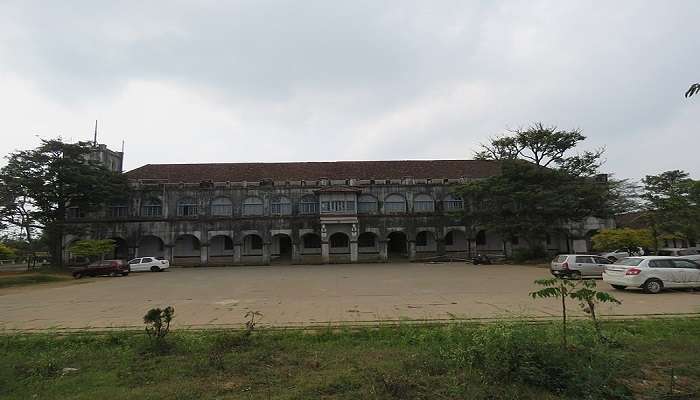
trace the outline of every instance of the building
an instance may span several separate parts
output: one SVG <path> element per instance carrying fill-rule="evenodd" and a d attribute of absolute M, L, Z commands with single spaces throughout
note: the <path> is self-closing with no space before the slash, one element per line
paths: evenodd
<path fill-rule="evenodd" d="M 149 164 L 126 173 L 134 189 L 132 197 L 123 203 L 109 205 L 103 213 L 70 220 L 85 231 L 82 237 L 67 235 L 64 239 L 64 249 L 81 237 L 111 238 L 118 242 L 115 257 L 157 256 L 169 259 L 173 265 L 264 264 L 275 262 L 300 263 L 338 263 L 425 259 L 446 254 L 464 258 L 477 252 L 491 254 L 508 254 L 519 245 L 516 237 L 506 241 L 496 235 L 473 226 L 466 226 L 459 214 L 465 203 L 451 192 L 454 187 L 469 180 L 486 178 L 500 173 L 499 163 L 492 161 L 462 160 L 433 160 L 429 161 L 358 161 L 336 162 L 181 164 Z M 586 245 L 586 231 L 606 226 L 601 221 L 590 219 L 570 228 L 569 236 L 553 235 L 545 244 L 551 252 L 568 251 Z M 72 256 L 65 251 L 66 262 Z"/>

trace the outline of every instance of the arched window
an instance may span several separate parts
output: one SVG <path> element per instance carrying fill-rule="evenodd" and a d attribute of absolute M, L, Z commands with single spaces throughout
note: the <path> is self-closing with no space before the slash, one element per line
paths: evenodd
<path fill-rule="evenodd" d="M 299 210 L 300 214 L 306 214 L 304 215 L 314 214 L 318 214 L 318 201 L 314 195 L 304 195 L 301 199 L 299 206 Z"/>
<path fill-rule="evenodd" d="M 463 210 L 464 206 L 464 201 L 460 198 L 450 194 L 444 198 L 443 203 L 443 207 L 445 211 L 459 211 Z"/>
<path fill-rule="evenodd" d="M 385 198 L 384 203 L 384 213 L 406 213 L 406 200 L 402 195 L 398 194 L 391 194 Z"/>
<path fill-rule="evenodd" d="M 152 217 L 157 216 L 162 216 L 162 209 L 161 200 L 152 198 L 147 200 L 142 207 L 142 216 Z"/>
<path fill-rule="evenodd" d="M 232 202 L 229 198 L 223 197 L 218 197 L 211 201 L 211 216 L 231 216 L 233 211 L 233 206 Z"/>
<path fill-rule="evenodd" d="M 273 198 L 270 207 L 270 213 L 273 215 L 291 215 L 292 211 L 292 206 L 291 202 L 287 197 L 283 196 L 278 196 Z"/>
<path fill-rule="evenodd" d="M 338 232 L 331 235 L 329 241 L 331 249 L 332 248 L 343 248 L 348 246 L 349 244 L 349 239 L 347 235 L 343 233 Z"/>
<path fill-rule="evenodd" d="M 263 200 L 257 197 L 249 197 L 245 199 L 243 205 L 242 214 L 248 216 L 256 216 L 263 215 Z"/>
<path fill-rule="evenodd" d="M 358 213 L 365 214 L 370 214 L 378 212 L 378 203 L 377 199 L 373 196 L 368 194 L 364 194 L 358 197 Z"/>
<path fill-rule="evenodd" d="M 426 194 L 419 194 L 414 197 L 414 212 L 434 212 L 435 207 L 434 206 L 434 200 L 430 195 Z"/>
<path fill-rule="evenodd" d="M 183 198 L 178 201 L 177 208 L 177 216 L 196 216 L 198 213 L 198 207 L 194 199 L 190 198 Z"/>
<path fill-rule="evenodd" d="M 416 239 L 415 242 L 416 246 L 427 246 L 428 242 L 428 238 L 429 232 L 425 231 L 421 231 L 416 235 Z"/>

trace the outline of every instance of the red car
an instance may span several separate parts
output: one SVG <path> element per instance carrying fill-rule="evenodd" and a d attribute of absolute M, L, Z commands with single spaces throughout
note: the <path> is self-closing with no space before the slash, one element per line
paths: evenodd
<path fill-rule="evenodd" d="M 85 267 L 75 270 L 72 274 L 74 278 L 79 279 L 85 276 L 91 276 L 104 275 L 117 276 L 115 275 L 127 276 L 131 270 L 129 266 L 124 260 L 105 260 L 101 262 L 95 262 Z"/>

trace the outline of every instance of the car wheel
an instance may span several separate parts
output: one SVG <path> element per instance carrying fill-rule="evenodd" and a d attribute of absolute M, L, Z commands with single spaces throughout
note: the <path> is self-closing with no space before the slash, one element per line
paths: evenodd
<path fill-rule="evenodd" d="M 152 271 L 150 272 L 159 272 L 160 270 L 160 268 L 156 266 L 152 266 L 150 270 Z"/>
<path fill-rule="evenodd" d="M 73 275 L 75 279 L 81 279 L 83 276 L 83 274 L 81 273 L 76 273 Z"/>
<path fill-rule="evenodd" d="M 626 289 L 626 286 L 622 285 L 611 285 L 614 289 L 618 290 L 622 290 Z"/>
<path fill-rule="evenodd" d="M 124 272 L 126 273 L 122 273 L 122 276 L 128 276 L 129 274 L 129 272 Z"/>
<path fill-rule="evenodd" d="M 662 291 L 663 287 L 663 283 L 660 280 L 656 279 L 649 279 L 644 283 L 643 288 L 646 293 L 656 294 Z"/>
<path fill-rule="evenodd" d="M 582 278 L 581 272 L 579 271 L 571 271 L 569 277 L 572 279 L 577 280 L 581 280 Z"/>

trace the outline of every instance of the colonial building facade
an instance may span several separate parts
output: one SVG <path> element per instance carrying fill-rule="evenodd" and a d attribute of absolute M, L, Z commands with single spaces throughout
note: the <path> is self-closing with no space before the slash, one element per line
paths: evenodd
<path fill-rule="evenodd" d="M 114 257 L 127 258 L 142 256 L 164 257 L 174 265 L 230 265 L 284 263 L 344 263 L 426 259 L 442 255 L 468 257 L 476 252 L 507 255 L 520 244 L 517 238 L 506 240 L 476 226 L 468 226 L 461 216 L 465 203 L 452 192 L 456 186 L 470 180 L 487 178 L 499 173 L 499 164 L 491 161 L 461 160 L 433 160 L 429 161 L 388 161 L 200 164 L 149 164 L 126 173 L 133 188 L 132 196 L 122 203 L 109 205 L 103 212 L 82 217 L 82 212 L 72 212 L 75 218 L 70 221 L 81 233 L 64 237 L 65 258 L 67 262 L 72 258 L 68 248 L 73 241 L 83 238 L 111 238 L 117 242 Z M 569 227 L 570 235 L 552 235 L 545 245 L 551 252 L 585 250 L 587 232 L 607 226 L 608 222 L 591 219 Z"/>

